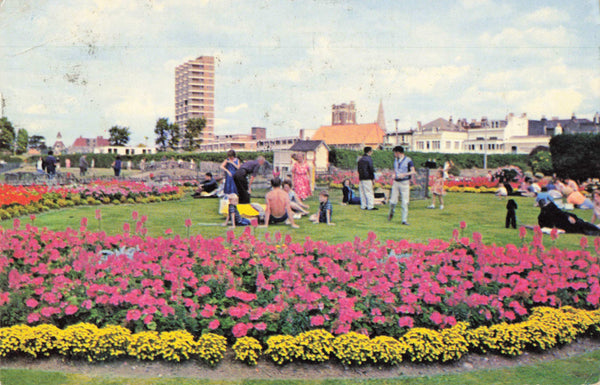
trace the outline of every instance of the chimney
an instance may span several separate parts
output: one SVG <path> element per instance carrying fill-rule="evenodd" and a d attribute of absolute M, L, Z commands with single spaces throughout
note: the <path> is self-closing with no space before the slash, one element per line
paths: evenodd
<path fill-rule="evenodd" d="M 453 118 L 451 115 L 449 118 L 449 123 L 452 123 L 453 122 Z"/>
<path fill-rule="evenodd" d="M 422 126 L 421 121 L 419 121 L 417 122 L 418 130 L 421 131 L 422 131 Z"/>

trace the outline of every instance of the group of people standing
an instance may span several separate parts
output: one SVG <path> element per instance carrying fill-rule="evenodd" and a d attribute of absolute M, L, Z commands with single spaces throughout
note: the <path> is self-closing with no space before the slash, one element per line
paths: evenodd
<path fill-rule="evenodd" d="M 394 159 L 393 165 L 394 175 L 394 179 L 392 183 L 389 201 L 388 221 L 392 220 L 395 214 L 396 206 L 400 200 L 401 206 L 401 223 L 404 225 L 409 225 L 408 218 L 408 208 L 410 197 L 410 184 L 411 180 L 416 173 L 415 167 L 411 158 L 405 155 L 404 148 L 400 146 L 393 147 Z M 344 198 L 342 202 L 352 204 L 360 204 L 362 210 L 377 210 L 376 203 L 381 203 L 385 201 L 385 197 L 377 196 L 374 191 L 375 170 L 372 158 L 373 151 L 372 147 L 366 146 L 363 150 L 363 154 L 359 159 L 357 163 L 357 168 L 359 176 L 359 197 L 354 196 L 348 179 L 344 181 L 343 192 Z"/>

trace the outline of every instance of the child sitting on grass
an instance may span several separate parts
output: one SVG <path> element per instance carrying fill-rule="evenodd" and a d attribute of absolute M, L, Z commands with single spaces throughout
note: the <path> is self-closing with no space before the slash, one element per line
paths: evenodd
<path fill-rule="evenodd" d="M 250 220 L 241 216 L 237 208 L 239 201 L 238 195 L 233 193 L 228 195 L 229 204 L 228 209 L 228 213 L 225 221 L 222 226 L 227 226 L 228 223 L 231 223 L 231 227 L 235 228 L 237 224 L 237 226 L 246 226 L 251 224 Z"/>
<path fill-rule="evenodd" d="M 320 204 L 319 208 L 319 212 L 311 215 L 309 219 L 314 223 L 325 223 L 329 225 L 336 225 L 331 222 L 332 218 L 332 205 L 329 199 L 329 195 L 328 191 L 324 190 L 320 192 L 319 197 Z"/>

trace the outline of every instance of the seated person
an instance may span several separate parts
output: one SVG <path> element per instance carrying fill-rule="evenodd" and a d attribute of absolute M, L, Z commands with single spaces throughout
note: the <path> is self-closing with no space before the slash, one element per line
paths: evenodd
<path fill-rule="evenodd" d="M 545 191 L 543 191 L 535 193 L 536 195 L 534 206 L 541 207 L 545 205 L 547 201 L 549 201 L 555 204 L 557 204 L 556 203 L 553 196 L 549 193 Z"/>
<path fill-rule="evenodd" d="M 564 230 L 567 233 L 579 233 L 592 236 L 600 236 L 600 228 L 579 218 L 574 214 L 565 212 L 559 209 L 555 204 L 548 200 L 540 201 L 540 206 L 541 210 L 537 220 L 540 227 L 555 228 Z"/>
<path fill-rule="evenodd" d="M 292 228 L 299 228 L 299 226 L 295 223 L 288 193 L 281 188 L 281 179 L 278 177 L 274 177 L 271 181 L 272 190 L 268 192 L 265 198 L 266 203 L 265 216 L 265 222 L 264 226 L 267 227 L 271 224 L 283 223 L 290 224 Z"/>
<path fill-rule="evenodd" d="M 201 183 L 197 190 L 192 196 L 195 198 L 213 197 L 217 197 L 217 190 L 219 186 L 217 180 L 214 179 L 211 172 L 207 172 L 205 175 L 205 179 Z"/>
<path fill-rule="evenodd" d="M 296 215 L 295 219 L 298 219 L 302 215 L 309 215 L 309 206 L 305 204 L 300 200 L 297 197 L 295 193 L 292 188 L 292 181 L 287 179 L 283 181 L 282 187 L 284 191 L 288 193 L 290 199 L 290 203 L 292 210 Z"/>
<path fill-rule="evenodd" d="M 342 203 L 345 204 L 351 204 L 360 205 L 360 197 L 355 194 L 349 179 L 345 179 L 343 182 L 343 186 L 342 190 L 343 194 L 343 198 Z"/>
<path fill-rule="evenodd" d="M 590 199 L 585 197 L 582 193 L 577 190 L 572 190 L 568 189 L 571 191 L 567 196 L 567 202 L 572 204 L 576 207 L 582 209 L 591 209 L 593 208 L 593 204 L 591 200 Z"/>
<path fill-rule="evenodd" d="M 360 197 L 355 194 L 353 187 L 349 179 L 345 179 L 343 182 L 343 186 L 342 190 L 343 194 L 342 204 L 346 205 L 347 204 L 353 204 L 360 205 Z M 385 204 L 386 198 L 385 193 L 379 192 L 374 192 L 374 204 L 378 205 Z"/>
<path fill-rule="evenodd" d="M 335 225 L 332 221 L 332 205 L 329 200 L 329 195 L 328 191 L 324 190 L 320 192 L 319 197 L 320 204 L 319 208 L 319 212 L 311 215 L 310 218 L 311 222 L 315 223 L 325 223 L 328 225 Z"/>
<path fill-rule="evenodd" d="M 594 224 L 598 221 L 600 221 L 600 190 L 596 189 L 598 190 L 593 190 L 592 194 L 593 208 L 593 212 L 591 220 L 591 223 L 595 223 Z"/>
<path fill-rule="evenodd" d="M 227 226 L 228 222 L 234 229 L 237 226 L 247 226 L 251 224 L 250 220 L 241 216 L 237 208 L 238 202 L 239 204 L 239 199 L 237 195 L 232 193 L 228 195 L 228 203 L 229 201 L 228 210 L 228 214 L 224 223 L 223 226 Z"/>

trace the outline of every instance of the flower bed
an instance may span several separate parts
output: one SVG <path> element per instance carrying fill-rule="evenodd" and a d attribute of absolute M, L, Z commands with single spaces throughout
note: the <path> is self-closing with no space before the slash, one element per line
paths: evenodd
<path fill-rule="evenodd" d="M 230 338 L 247 336 L 260 337 L 279 334 L 294 335 L 315 328 L 323 328 L 336 335 L 355 331 L 370 335 L 400 336 L 413 327 L 449 328 L 460 322 L 468 322 L 474 327 L 523 320 L 535 306 L 573 306 L 581 308 L 597 308 L 600 300 L 600 238 L 595 238 L 595 252 L 583 237 L 580 250 L 543 249 L 539 228 L 531 244 L 499 246 L 483 244 L 479 234 L 473 233 L 473 239 L 460 238 L 457 230 L 452 241 L 433 240 L 426 244 L 390 240 L 380 243 L 372 233 L 367 239 L 333 245 L 308 239 L 303 243 L 292 243 L 289 235 L 284 239 L 278 234 L 259 240 L 251 236 L 249 227 L 239 238 L 229 231 L 227 238 L 205 239 L 201 236 L 164 238 L 145 237 L 144 218 L 136 222 L 122 234 L 113 236 L 86 230 L 87 220 L 82 221 L 81 229 L 56 232 L 27 225 L 23 230 L 17 220 L 14 229 L 0 229 L 0 325 L 51 323 L 61 327 L 82 322 L 122 325 L 132 330 L 169 330 L 184 329 L 192 333 L 215 332 Z"/>
<path fill-rule="evenodd" d="M 513 324 L 504 323 L 470 329 L 467 324 L 462 322 L 441 331 L 422 328 L 411 329 L 397 339 L 387 336 L 369 337 L 354 331 L 336 336 L 321 328 L 301 333 L 295 336 L 281 335 L 269 337 L 264 344 L 252 337 L 240 337 L 232 346 L 235 358 L 250 365 L 256 365 L 260 358 L 267 359 L 281 365 L 295 361 L 318 363 L 333 361 L 348 365 L 359 365 L 371 363 L 379 365 L 396 365 L 403 361 L 420 362 L 441 362 L 456 361 L 469 352 L 494 353 L 510 356 L 517 356 L 527 351 L 540 351 L 568 343 L 585 334 L 598 336 L 600 329 L 600 311 L 588 311 L 566 307 L 559 309 L 541 307 L 533 309 L 530 317 L 525 321 Z M 128 357 L 149 361 L 155 360 L 178 361 L 194 359 L 214 367 L 224 358 L 227 347 L 227 339 L 211 332 L 195 337 L 187 331 L 168 331 L 164 332 L 146 331 L 134 333 L 120 326 L 109 325 L 101 328 L 91 324 L 81 323 L 61 329 L 47 324 L 35 326 L 22 325 L 0 328 L 0 357 L 26 356 L 31 357 L 45 357 L 57 354 L 68 358 L 92 361 L 102 361 Z"/>
<path fill-rule="evenodd" d="M 145 203 L 164 200 L 180 199 L 183 194 L 181 188 L 168 185 L 152 185 L 140 182 L 120 181 L 102 181 L 98 180 L 85 185 L 70 187 L 56 187 L 43 185 L 31 186 L 22 186 L 0 185 L 0 220 L 8 219 L 27 214 L 31 214 L 58 208 L 82 205 L 117 204 L 124 203 Z"/>

